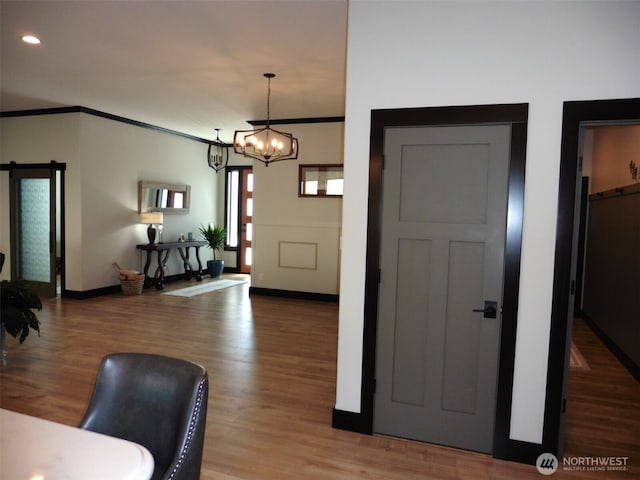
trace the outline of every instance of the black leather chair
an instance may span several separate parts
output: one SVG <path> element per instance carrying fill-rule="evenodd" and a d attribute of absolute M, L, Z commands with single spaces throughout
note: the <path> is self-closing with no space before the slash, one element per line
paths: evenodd
<path fill-rule="evenodd" d="M 154 457 L 155 467 L 152 479 L 181 480 L 194 480 L 200 478 L 206 420 L 208 392 L 208 375 L 203 367 L 184 360 L 156 355 L 136 353 L 115 353 L 104 357 L 99 368 L 92 398 L 81 424 L 81 428 L 135 442 L 147 448 Z"/>

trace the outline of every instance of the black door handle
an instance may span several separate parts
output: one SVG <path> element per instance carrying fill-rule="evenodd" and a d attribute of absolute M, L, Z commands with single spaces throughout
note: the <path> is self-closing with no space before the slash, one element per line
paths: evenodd
<path fill-rule="evenodd" d="M 484 309 L 472 309 L 473 312 L 483 313 L 485 318 L 497 318 L 497 301 L 488 301 L 484 300 Z"/>

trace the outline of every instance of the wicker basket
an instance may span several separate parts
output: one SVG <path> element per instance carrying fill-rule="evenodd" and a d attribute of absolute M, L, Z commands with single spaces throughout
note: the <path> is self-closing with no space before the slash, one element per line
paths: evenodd
<path fill-rule="evenodd" d="M 112 265 L 117 272 L 118 270 L 122 291 L 124 295 L 141 295 L 143 288 L 145 279 L 145 275 L 133 270 L 123 270 L 115 261 Z"/>
<path fill-rule="evenodd" d="M 145 278 L 145 274 L 132 275 L 130 274 L 126 276 L 121 275 L 120 281 L 123 294 L 126 295 L 141 295 L 143 287 Z"/>

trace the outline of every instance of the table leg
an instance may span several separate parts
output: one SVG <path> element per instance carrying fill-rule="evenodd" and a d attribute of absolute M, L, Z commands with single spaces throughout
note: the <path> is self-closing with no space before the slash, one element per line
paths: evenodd
<path fill-rule="evenodd" d="M 143 273 L 145 274 L 144 287 L 144 288 L 148 288 L 152 285 L 153 281 L 151 279 L 148 274 L 148 271 L 150 266 L 152 255 L 152 251 L 148 250 L 146 252 L 146 262 L 145 264 Z"/>
<path fill-rule="evenodd" d="M 158 250 L 157 252 L 158 256 L 158 266 L 154 275 L 155 281 L 155 285 L 158 290 L 164 289 L 164 279 L 165 273 L 166 263 L 168 259 L 170 251 L 169 249 L 165 250 L 163 256 L 162 251 Z"/>
<path fill-rule="evenodd" d="M 198 265 L 198 269 L 196 273 L 196 280 L 198 281 L 202 281 L 202 264 L 199 256 L 199 252 L 200 246 L 195 246 L 195 249 L 196 257 Z"/>
<path fill-rule="evenodd" d="M 183 261 L 184 271 L 184 280 L 190 280 L 192 275 L 192 269 L 189 260 L 189 246 L 185 246 L 183 251 L 182 247 L 177 248 L 181 257 Z"/>

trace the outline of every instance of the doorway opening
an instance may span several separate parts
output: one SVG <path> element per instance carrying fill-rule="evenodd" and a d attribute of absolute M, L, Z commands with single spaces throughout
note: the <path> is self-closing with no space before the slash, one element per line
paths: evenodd
<path fill-rule="evenodd" d="M 253 172 L 250 166 L 226 167 L 225 194 L 225 227 L 227 235 L 225 250 L 236 252 L 236 272 L 250 274 L 253 261 L 253 250 L 252 246 L 253 232 Z"/>
<path fill-rule="evenodd" d="M 579 158 L 582 180 L 579 222 L 579 238 L 577 246 L 575 311 L 571 334 L 571 358 L 585 358 L 582 369 L 571 361 L 568 375 L 567 402 L 567 432 L 564 444 L 568 455 L 595 455 L 593 444 L 598 444 L 598 454 L 615 455 L 628 455 L 637 439 L 627 422 L 633 411 L 612 401 L 611 390 L 632 395 L 633 376 L 639 382 L 637 356 L 635 362 L 629 355 L 640 343 L 636 322 L 639 303 L 638 296 L 640 281 L 640 252 L 637 248 L 640 243 L 640 184 L 636 164 L 640 150 L 640 122 L 581 122 Z M 610 420 L 593 424 L 591 419 L 595 408 Z M 598 442 L 603 438 L 616 438 L 611 442 Z M 632 376 L 625 375 L 625 367 Z"/>
<path fill-rule="evenodd" d="M 546 402 L 543 435 L 543 451 L 562 453 L 565 445 L 565 423 L 568 375 L 569 353 L 576 292 L 581 286 L 576 284 L 578 257 L 579 233 L 580 192 L 583 182 L 581 160 L 582 137 L 585 126 L 601 124 L 640 122 L 640 99 L 606 100 L 565 102 L 563 112 L 563 121 L 556 237 L 555 263 L 547 383 L 547 398 Z"/>

